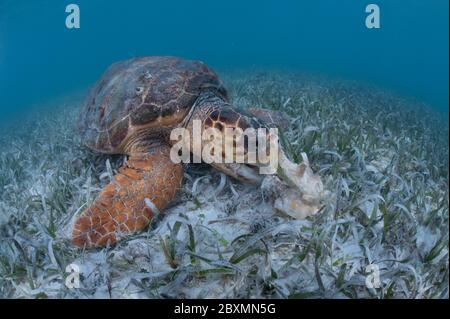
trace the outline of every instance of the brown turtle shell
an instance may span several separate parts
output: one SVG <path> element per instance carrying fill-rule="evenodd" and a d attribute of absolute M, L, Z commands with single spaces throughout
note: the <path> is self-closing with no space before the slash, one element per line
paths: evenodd
<path fill-rule="evenodd" d="M 82 137 L 83 143 L 94 150 L 106 153 L 124 153 L 133 141 L 145 139 L 149 140 L 160 138 L 162 131 L 172 128 L 182 122 L 199 95 L 206 90 L 213 90 L 219 95 L 227 99 L 226 91 L 216 74 L 202 62 L 186 60 L 174 57 L 140 57 L 116 63 L 110 66 L 103 75 L 92 88 L 83 106 L 79 117 L 78 126 Z"/>

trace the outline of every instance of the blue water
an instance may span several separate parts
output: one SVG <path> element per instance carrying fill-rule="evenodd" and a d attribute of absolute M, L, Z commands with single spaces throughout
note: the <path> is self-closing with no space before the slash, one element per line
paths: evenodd
<path fill-rule="evenodd" d="M 143 55 L 172 55 L 201 60 L 214 68 L 280 67 L 369 82 L 421 100 L 434 108 L 448 112 L 449 99 L 448 94 L 448 0 L 300 0 L 216 1 L 210 0 L 158 1 L 42 0 L 38 1 L 0 0 L 0 109 L 3 119 L 19 114 L 31 105 L 87 86 L 94 82 L 106 67 L 115 61 Z M 367 29 L 365 25 L 365 6 L 370 3 L 377 3 L 381 10 L 381 29 Z M 65 25 L 65 5 L 77 3 L 81 11 L 81 28 L 69 30 Z"/>

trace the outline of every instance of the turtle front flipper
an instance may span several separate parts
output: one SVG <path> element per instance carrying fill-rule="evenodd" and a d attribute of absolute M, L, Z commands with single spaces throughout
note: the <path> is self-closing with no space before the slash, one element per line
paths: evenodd
<path fill-rule="evenodd" d="M 128 160 L 114 177 L 110 184 L 105 186 L 92 205 L 77 218 L 74 225 L 72 235 L 72 242 L 79 247 L 91 248 L 115 244 L 119 240 L 126 235 L 134 233 L 144 229 L 149 223 L 155 214 L 164 209 L 175 196 L 181 185 L 183 173 L 182 165 L 173 163 L 170 159 L 170 149 L 167 145 L 152 149 L 149 153 L 138 155 L 131 155 Z"/>

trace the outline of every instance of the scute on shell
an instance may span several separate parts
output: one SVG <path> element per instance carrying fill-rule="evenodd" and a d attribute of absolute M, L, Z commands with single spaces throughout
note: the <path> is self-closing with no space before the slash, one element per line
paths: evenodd
<path fill-rule="evenodd" d="M 216 74 L 203 63 L 171 57 L 143 57 L 115 63 L 109 67 L 93 87 L 85 101 L 78 120 L 78 125 L 84 144 L 97 151 L 107 153 L 120 153 L 124 152 L 119 147 L 124 141 L 130 138 L 130 134 L 140 134 L 139 128 L 150 126 L 156 131 L 165 129 L 169 126 L 178 124 L 188 112 L 199 95 L 205 90 L 215 90 L 219 96 L 226 98 L 226 91 Z"/>

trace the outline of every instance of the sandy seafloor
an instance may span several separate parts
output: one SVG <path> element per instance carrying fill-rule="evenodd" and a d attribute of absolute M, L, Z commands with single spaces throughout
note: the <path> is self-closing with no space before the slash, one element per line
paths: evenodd
<path fill-rule="evenodd" d="M 329 193 L 322 212 L 305 220 L 295 220 L 274 211 L 260 187 L 245 185 L 224 176 L 205 165 L 186 166 L 184 186 L 176 201 L 141 234 L 133 236 L 114 247 L 101 250 L 81 251 L 73 247 L 67 239 L 70 220 L 93 200 L 124 160 L 123 156 L 110 157 L 94 153 L 82 146 L 75 129 L 76 118 L 83 93 L 73 94 L 36 106 L 16 122 L 0 125 L 0 297 L 9 298 L 256 298 L 449 298 L 449 283 L 448 115 L 438 113 L 417 102 L 377 88 L 353 82 L 281 72 L 255 71 L 251 72 L 220 72 L 230 90 L 232 103 L 243 108 L 252 106 L 284 110 L 291 119 L 291 126 L 283 133 L 290 146 L 287 151 L 293 160 L 298 160 L 300 152 L 306 152 L 314 170 L 320 174 Z M 76 264 L 81 271 L 79 288 L 68 289 L 65 284 L 68 264 Z M 379 271 L 380 285 L 369 289 L 366 284 L 367 265 L 375 265 Z"/>

